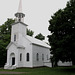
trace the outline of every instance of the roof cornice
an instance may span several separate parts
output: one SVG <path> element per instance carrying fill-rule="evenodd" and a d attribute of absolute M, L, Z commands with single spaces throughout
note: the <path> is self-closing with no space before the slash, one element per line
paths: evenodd
<path fill-rule="evenodd" d="M 26 26 L 28 26 L 28 25 L 22 22 L 16 22 L 10 25 L 14 25 L 20 23 Z"/>

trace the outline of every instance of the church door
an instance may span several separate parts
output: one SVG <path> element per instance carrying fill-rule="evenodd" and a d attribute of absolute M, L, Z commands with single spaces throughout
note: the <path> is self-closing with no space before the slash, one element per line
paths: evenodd
<path fill-rule="evenodd" d="M 15 57 L 12 57 L 12 65 L 15 65 Z"/>

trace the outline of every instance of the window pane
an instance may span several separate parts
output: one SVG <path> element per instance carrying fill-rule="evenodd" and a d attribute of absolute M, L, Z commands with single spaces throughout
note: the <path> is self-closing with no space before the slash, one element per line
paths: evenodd
<path fill-rule="evenodd" d="M 42 59 L 44 62 L 44 54 L 42 54 Z"/>
<path fill-rule="evenodd" d="M 38 62 L 39 60 L 39 54 L 37 52 L 36 59 Z"/>
<path fill-rule="evenodd" d="M 29 61 L 29 53 L 27 53 L 27 61 Z"/>
<path fill-rule="evenodd" d="M 14 41 L 16 41 L 16 35 L 14 35 Z"/>
<path fill-rule="evenodd" d="M 48 59 L 48 54 L 47 56 L 47 61 Z"/>
<path fill-rule="evenodd" d="M 20 61 L 22 61 L 22 52 L 20 55 Z"/>

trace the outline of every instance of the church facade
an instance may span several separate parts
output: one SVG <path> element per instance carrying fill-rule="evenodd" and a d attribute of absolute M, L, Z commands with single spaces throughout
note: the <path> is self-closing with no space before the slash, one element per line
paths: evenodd
<path fill-rule="evenodd" d="M 5 66 L 5 69 L 13 69 L 21 67 L 33 67 L 46 66 L 46 62 L 47 64 L 50 60 L 49 61 L 50 55 L 50 49 L 49 51 L 50 47 L 48 45 L 41 41 L 29 36 L 25 35 L 26 31 L 25 30 L 25 29 L 27 25 L 26 25 L 21 22 L 18 22 L 12 25 L 12 26 L 11 41 L 9 45 L 7 47 L 7 62 Z M 23 32 L 24 30 L 25 32 Z"/>

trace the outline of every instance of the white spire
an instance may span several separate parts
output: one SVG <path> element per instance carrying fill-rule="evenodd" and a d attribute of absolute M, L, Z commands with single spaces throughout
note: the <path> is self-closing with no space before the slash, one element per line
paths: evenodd
<path fill-rule="evenodd" d="M 15 15 L 16 17 L 16 21 L 14 22 L 24 22 L 25 13 L 24 15 L 22 12 L 22 0 L 20 0 L 18 11 Z"/>
<path fill-rule="evenodd" d="M 20 0 L 18 9 L 18 13 L 22 13 L 22 0 Z"/>

